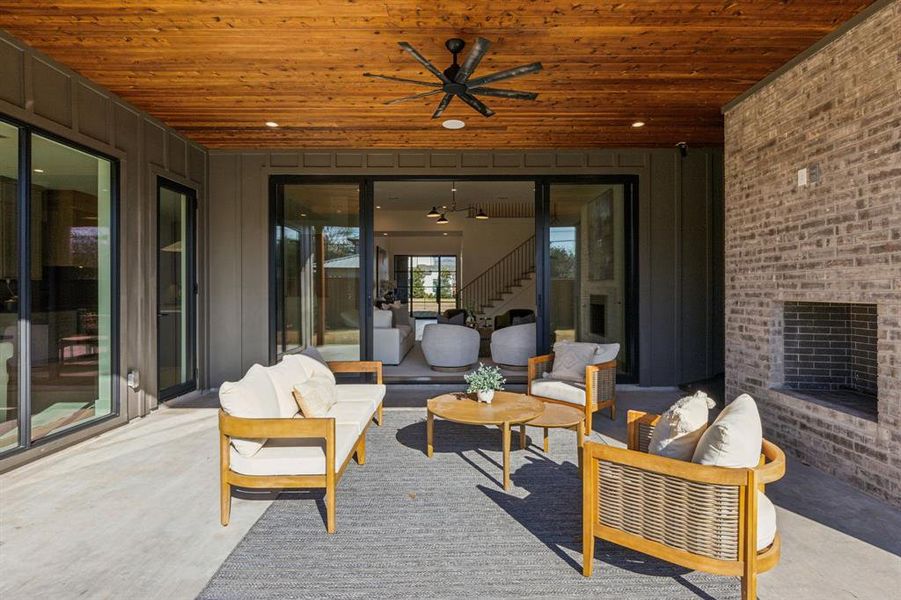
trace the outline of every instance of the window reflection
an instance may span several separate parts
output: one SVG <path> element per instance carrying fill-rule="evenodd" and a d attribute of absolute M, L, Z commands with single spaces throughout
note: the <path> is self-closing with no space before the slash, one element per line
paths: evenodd
<path fill-rule="evenodd" d="M 17 326 L 18 316 L 18 226 L 17 222 L 18 174 L 19 163 L 18 156 L 19 133 L 16 127 L 0 122 L 0 451 L 18 446 L 18 386 L 17 359 L 19 351 Z"/>

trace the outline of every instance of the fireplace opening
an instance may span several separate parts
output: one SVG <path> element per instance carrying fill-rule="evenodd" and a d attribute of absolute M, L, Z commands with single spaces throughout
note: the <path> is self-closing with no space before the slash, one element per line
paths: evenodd
<path fill-rule="evenodd" d="M 783 388 L 799 395 L 872 420 L 876 419 L 878 388 L 877 365 L 877 308 L 875 304 L 830 303 L 818 302 L 785 302 L 783 312 Z"/>
<path fill-rule="evenodd" d="M 606 339 L 606 313 L 607 295 L 599 295 L 591 294 L 589 300 L 589 330 L 591 335 Z"/>

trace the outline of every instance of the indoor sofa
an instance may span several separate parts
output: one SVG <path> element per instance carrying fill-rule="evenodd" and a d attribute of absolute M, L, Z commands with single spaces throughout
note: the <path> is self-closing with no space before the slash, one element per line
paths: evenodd
<path fill-rule="evenodd" d="M 240 381 L 223 383 L 219 391 L 221 409 L 219 413 L 221 522 L 224 527 L 229 521 L 232 485 L 239 488 L 325 488 L 327 532 L 335 532 L 336 487 L 352 456 L 362 465 L 365 461 L 366 431 L 373 420 L 382 423 L 382 405 L 386 390 L 382 382 L 381 362 L 373 361 L 343 361 L 324 363 L 305 355 L 291 354 L 272 367 L 253 365 Z M 294 394 L 295 387 L 313 381 L 333 392 L 334 403 L 322 417 L 306 418 L 300 412 Z M 375 373 L 376 384 L 337 384 L 333 373 L 366 373 Z"/>

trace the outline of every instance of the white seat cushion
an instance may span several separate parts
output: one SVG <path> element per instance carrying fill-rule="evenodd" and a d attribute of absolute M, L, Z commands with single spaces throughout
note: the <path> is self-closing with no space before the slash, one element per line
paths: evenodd
<path fill-rule="evenodd" d="M 569 383 L 552 379 L 537 379 L 531 382 L 531 394 L 534 395 L 561 401 L 580 406 L 585 406 L 585 389 Z"/>
<path fill-rule="evenodd" d="M 693 395 L 681 398 L 661 415 L 654 429 L 648 449 L 648 453 L 680 460 L 691 461 L 697 445 L 708 424 L 708 412 L 714 405 L 713 400 L 700 391 Z"/>
<path fill-rule="evenodd" d="M 756 404 L 751 396 L 742 394 L 726 407 L 701 436 L 692 458 L 692 462 L 705 465 L 736 468 L 753 468 L 759 465 L 762 445 L 762 426 Z"/>
<path fill-rule="evenodd" d="M 305 383 L 309 378 L 305 369 L 295 362 L 283 360 L 278 363 L 265 369 L 273 384 L 280 406 L 280 417 L 285 418 L 291 418 L 298 413 L 298 406 L 292 393 L 295 385 Z"/>
<path fill-rule="evenodd" d="M 265 367 L 258 364 L 253 364 L 241 380 L 234 382 L 223 382 L 219 389 L 219 396 L 220 404 L 224 411 L 234 417 L 254 419 L 281 418 L 281 408 L 275 389 Z M 250 439 L 232 438 L 231 442 L 238 453 L 244 456 L 253 456 L 261 449 L 266 439 Z"/>
<path fill-rule="evenodd" d="M 766 496 L 766 495 L 758 490 L 758 517 L 757 540 L 757 551 L 765 550 L 774 541 L 777 529 L 776 517 L 776 513 L 774 505 Z"/>
<path fill-rule="evenodd" d="M 368 402 L 374 412 L 384 399 L 386 392 L 386 386 L 382 384 L 339 384 L 337 387 L 337 399 L 338 403 L 350 401 L 355 402 Z"/>
<path fill-rule="evenodd" d="M 373 416 L 374 410 L 369 402 L 365 402 L 343 401 L 332 406 L 325 416 L 335 418 L 337 424 L 342 425 L 353 425 L 356 429 L 358 435 L 364 430 Z"/>
<path fill-rule="evenodd" d="M 247 457 L 232 449 L 230 456 L 230 469 L 235 472 L 247 475 L 325 475 L 325 444 L 323 439 L 306 438 L 302 439 L 270 439 L 253 457 Z M 335 470 L 337 471 L 351 452 L 359 437 L 356 426 L 336 424 Z"/>

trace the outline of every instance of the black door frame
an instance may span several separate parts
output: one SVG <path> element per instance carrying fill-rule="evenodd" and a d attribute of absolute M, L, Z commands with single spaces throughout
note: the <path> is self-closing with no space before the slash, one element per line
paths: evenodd
<path fill-rule="evenodd" d="M 361 359 L 369 359 L 373 354 L 371 327 L 372 311 L 364 309 L 373 305 L 373 284 L 375 255 L 374 240 L 374 185 L 379 182 L 396 181 L 517 181 L 533 183 L 535 194 L 537 349 L 539 354 L 550 350 L 550 334 L 546 303 L 549 291 L 549 240 L 550 206 L 549 192 L 551 184 L 622 184 L 625 188 L 626 255 L 625 334 L 627 351 L 632 373 L 617 375 L 617 383 L 638 383 L 639 368 L 638 243 L 638 175 L 560 175 L 534 174 L 512 175 L 444 175 L 269 175 L 269 283 L 270 309 L 269 313 L 270 363 L 277 362 L 276 336 L 277 320 L 277 277 L 275 260 L 276 250 L 275 231 L 283 186 L 293 184 L 358 183 L 360 199 L 360 302 L 359 310 Z"/>
<path fill-rule="evenodd" d="M 193 365 L 189 366 L 191 375 L 189 380 L 158 391 L 158 400 L 162 402 L 195 391 L 198 383 L 197 328 L 197 307 L 198 291 L 196 258 L 197 258 L 196 244 L 197 210 L 197 191 L 190 187 L 176 182 L 162 176 L 157 176 L 156 213 L 156 271 L 157 275 L 156 296 L 157 384 L 159 385 L 160 360 L 162 348 L 160 342 L 160 291 L 159 287 L 161 223 L 160 214 L 161 190 L 166 189 L 186 196 L 190 204 L 188 214 L 187 238 L 184 250 L 189 251 L 187 280 L 191 283 L 190 296 L 191 300 L 188 304 L 187 325 L 189 350 Z"/>

